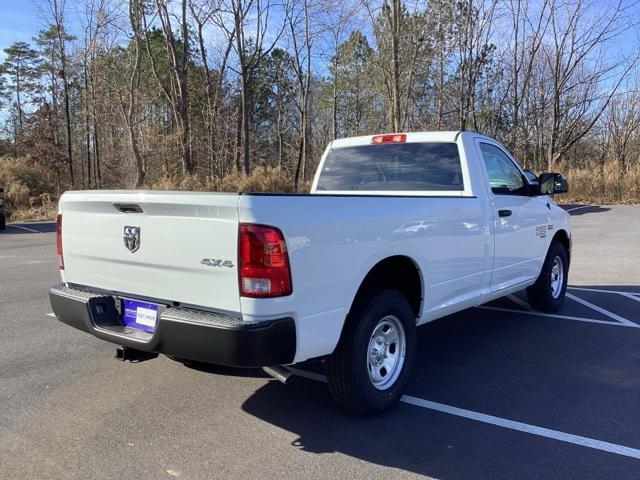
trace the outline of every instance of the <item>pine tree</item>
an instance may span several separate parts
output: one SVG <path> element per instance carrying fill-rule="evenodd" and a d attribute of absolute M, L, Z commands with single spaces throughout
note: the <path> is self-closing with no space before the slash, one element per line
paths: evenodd
<path fill-rule="evenodd" d="M 8 88 L 13 91 L 18 124 L 13 135 L 19 134 L 22 130 L 24 119 L 24 106 L 28 99 L 38 93 L 39 89 L 38 79 L 40 74 L 38 66 L 41 60 L 37 51 L 33 49 L 26 42 L 16 42 L 4 50 L 6 57 L 2 65 L 2 72 L 8 79 Z"/>

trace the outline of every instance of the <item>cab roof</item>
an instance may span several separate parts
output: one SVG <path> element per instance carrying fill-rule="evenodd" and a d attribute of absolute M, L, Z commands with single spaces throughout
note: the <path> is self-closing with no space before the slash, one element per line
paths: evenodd
<path fill-rule="evenodd" d="M 405 137 L 404 142 L 408 143 L 431 142 L 456 142 L 462 136 L 469 136 L 487 138 L 491 138 L 476 132 L 468 131 L 426 131 L 418 132 L 386 133 L 371 135 L 342 138 L 334 140 L 330 145 L 330 148 L 338 148 L 356 146 L 371 145 L 373 137 L 388 136 L 392 136 L 401 135 Z"/>
<path fill-rule="evenodd" d="M 396 135 L 401 135 L 405 136 L 404 142 L 408 143 L 421 142 L 456 142 L 458 135 L 462 132 L 458 131 L 433 131 L 429 132 L 412 132 L 397 134 L 379 134 L 344 138 L 334 140 L 331 145 L 331 148 L 338 148 L 356 146 L 371 145 L 373 137 Z"/>

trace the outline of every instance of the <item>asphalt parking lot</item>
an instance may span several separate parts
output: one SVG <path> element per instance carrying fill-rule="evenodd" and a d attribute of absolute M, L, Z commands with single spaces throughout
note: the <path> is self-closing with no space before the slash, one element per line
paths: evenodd
<path fill-rule="evenodd" d="M 256 370 L 190 368 L 164 357 L 138 364 L 122 363 L 113 359 L 115 347 L 61 324 L 50 315 L 47 288 L 58 281 L 52 223 L 19 224 L 0 235 L 0 478 L 30 478 L 160 478 L 407 478 L 424 476 L 447 479 L 601 478 L 640 479 L 640 206 L 569 206 L 573 219 L 573 254 L 567 302 L 558 314 L 548 315 L 530 311 L 522 294 L 443 318 L 419 329 L 419 357 L 403 403 L 385 416 L 369 418 L 346 414 L 333 403 L 322 381 L 322 365 L 316 362 L 300 366 L 302 373 L 285 386 Z"/>

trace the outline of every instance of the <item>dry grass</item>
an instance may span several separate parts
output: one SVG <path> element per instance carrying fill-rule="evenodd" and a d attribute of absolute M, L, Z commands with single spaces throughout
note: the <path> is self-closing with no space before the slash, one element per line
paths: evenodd
<path fill-rule="evenodd" d="M 145 188 L 163 190 L 209 191 L 232 192 L 277 192 L 286 193 L 293 192 L 293 183 L 289 173 L 277 168 L 260 166 L 253 169 L 248 176 L 236 171 L 214 181 L 194 176 L 173 177 L 165 176 L 160 179 L 145 185 Z"/>
<path fill-rule="evenodd" d="M 32 168 L 26 158 L 22 158 L 0 157 L 0 184 L 4 189 L 4 198 L 8 208 L 29 205 L 30 190 L 26 182 L 27 177 L 31 174 Z"/>
<path fill-rule="evenodd" d="M 8 221 L 43 220 L 54 218 L 57 210 L 57 205 L 55 200 L 42 183 L 42 171 L 27 157 L 15 158 L 6 156 L 0 158 L 0 186 L 4 188 L 4 198 Z"/>
<path fill-rule="evenodd" d="M 9 215 L 7 221 L 14 222 L 34 221 L 45 220 L 54 220 L 57 213 L 57 203 L 52 203 L 47 207 L 43 206 L 30 208 L 18 208 L 9 210 Z"/>
<path fill-rule="evenodd" d="M 630 169 L 625 173 L 615 164 L 607 164 L 603 167 L 597 166 L 578 169 L 576 168 L 558 169 L 566 174 L 569 184 L 569 193 L 559 197 L 560 201 L 565 202 L 605 204 L 640 204 L 640 165 Z"/>
<path fill-rule="evenodd" d="M 231 192 L 275 192 L 288 193 L 293 192 L 294 186 L 291 178 L 285 171 L 272 167 L 257 167 L 248 175 L 244 175 L 237 173 L 230 174 L 222 178 L 216 186 L 218 191 Z"/>
<path fill-rule="evenodd" d="M 149 182 L 144 184 L 144 189 L 154 190 L 177 191 L 210 191 L 214 190 L 213 185 L 210 180 L 204 178 L 200 178 L 194 175 L 188 175 L 183 177 L 171 176 L 164 176 L 154 181 Z"/>
<path fill-rule="evenodd" d="M 1 157 L 0 162 L 0 186 L 5 187 L 5 197 L 9 221 L 43 220 L 55 218 L 57 210 L 57 202 L 47 193 L 37 193 L 42 188 L 33 186 L 33 180 L 38 178 L 38 171 L 32 165 L 28 158 L 19 158 Z M 145 184 L 144 188 L 154 190 L 249 192 L 293 192 L 293 183 L 289 174 L 278 168 L 260 166 L 255 168 L 249 176 L 238 173 L 233 173 L 215 181 L 194 175 L 180 176 L 165 176 Z M 301 187 L 301 191 L 308 191 L 310 187 L 310 182 L 305 182 Z"/>
<path fill-rule="evenodd" d="M 609 163 L 604 165 L 581 168 L 558 168 L 567 175 L 570 187 L 569 193 L 558 197 L 558 201 L 565 202 L 608 204 L 640 204 L 640 165 L 632 167 L 624 174 L 617 164 Z M 39 170 L 26 158 L 0 157 L 0 185 L 5 188 L 5 201 L 10 221 L 41 220 L 54 218 L 57 210 L 56 199 L 46 192 L 39 180 Z M 232 173 L 215 181 L 203 177 L 193 176 L 174 177 L 164 176 L 145 185 L 145 189 L 166 190 L 243 192 L 276 192 L 289 193 L 294 191 L 290 173 L 277 168 L 260 166 L 255 168 L 250 175 Z M 299 187 L 299 191 L 308 192 L 312 183 L 308 181 Z"/>

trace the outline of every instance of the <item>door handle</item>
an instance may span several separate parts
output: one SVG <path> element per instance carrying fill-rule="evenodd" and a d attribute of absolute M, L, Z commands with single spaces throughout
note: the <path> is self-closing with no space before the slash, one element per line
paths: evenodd
<path fill-rule="evenodd" d="M 502 209 L 504 210 L 499 210 L 498 213 L 500 217 L 507 217 L 512 215 L 512 211 L 508 209 Z"/>

